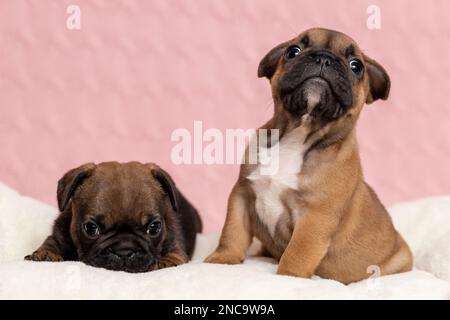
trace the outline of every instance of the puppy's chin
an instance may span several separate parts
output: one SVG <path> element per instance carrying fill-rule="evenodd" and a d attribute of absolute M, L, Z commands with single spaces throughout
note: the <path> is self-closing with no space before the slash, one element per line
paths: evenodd
<path fill-rule="evenodd" d="M 310 115 L 312 119 L 326 121 L 331 121 L 340 117 L 345 111 L 341 106 L 341 105 L 327 81 L 320 77 L 312 77 L 303 82 L 293 90 L 284 94 L 281 98 L 283 103 L 284 108 L 296 117 L 301 117 L 306 114 Z"/>
<path fill-rule="evenodd" d="M 109 270 L 130 272 L 131 273 L 138 273 L 145 272 L 149 271 L 151 266 L 157 262 L 152 255 L 148 254 L 143 254 L 139 253 L 130 258 L 122 258 L 112 253 L 104 253 L 106 254 L 94 255 L 86 257 L 80 260 L 89 265 L 96 267 L 104 268 Z"/>

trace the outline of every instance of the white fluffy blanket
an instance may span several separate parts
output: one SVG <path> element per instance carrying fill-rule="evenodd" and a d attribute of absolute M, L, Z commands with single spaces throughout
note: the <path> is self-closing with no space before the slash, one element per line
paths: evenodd
<path fill-rule="evenodd" d="M 319 278 L 303 279 L 276 275 L 277 262 L 266 258 L 248 258 L 243 265 L 232 266 L 204 264 L 202 259 L 216 247 L 218 234 L 199 235 L 196 251 L 192 262 L 182 266 L 141 274 L 131 274 L 111 271 L 90 267 L 78 262 L 63 262 L 59 263 L 22 261 L 23 256 L 37 248 L 49 233 L 57 212 L 54 208 L 19 194 L 0 183 L 0 299 L 24 298 L 29 299 L 171 299 L 450 299 L 450 197 L 432 198 L 396 205 L 390 209 L 396 226 L 410 245 L 415 257 L 415 270 L 407 273 L 373 278 L 346 286 L 338 282 Z"/>

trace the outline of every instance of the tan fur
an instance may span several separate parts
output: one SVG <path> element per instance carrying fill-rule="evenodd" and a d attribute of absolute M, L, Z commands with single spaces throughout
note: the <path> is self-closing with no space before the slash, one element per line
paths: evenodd
<path fill-rule="evenodd" d="M 170 252 L 165 256 L 160 259 L 156 264 L 150 266 L 149 270 L 152 271 L 166 268 L 170 267 L 174 267 L 183 264 L 188 263 L 189 259 L 187 255 L 180 251 L 174 251 Z"/>
<path fill-rule="evenodd" d="M 265 254 L 269 253 L 279 261 L 278 274 L 305 277 L 309 277 L 314 274 L 346 283 L 357 281 L 371 276 L 368 267 L 379 266 L 382 275 L 412 270 L 412 256 L 408 246 L 395 229 L 389 215 L 371 188 L 364 182 L 355 131 L 355 125 L 364 104 L 371 102 L 369 79 L 366 73 L 363 79 L 352 87 L 354 95 L 353 106 L 341 118 L 320 128 L 316 127 L 307 121 L 301 123 L 311 134 L 306 145 L 310 145 L 329 134 L 339 137 L 338 141 L 327 147 L 314 149 L 303 158 L 303 163 L 298 176 L 298 187 L 286 190 L 280 197 L 284 209 L 274 235 L 270 234 L 255 212 L 255 202 L 256 196 L 252 188 L 252 182 L 247 178 L 256 165 L 242 164 L 239 178 L 229 198 L 227 217 L 217 250 L 206 259 L 207 262 L 216 263 L 234 264 L 242 262 L 254 235 L 262 241 Z M 355 46 L 356 54 L 363 61 L 373 61 L 362 53 L 355 42 L 344 34 L 324 29 L 313 29 L 307 31 L 291 41 L 281 45 L 287 46 L 298 41 L 306 32 L 313 43 L 319 47 L 324 46 L 326 41 L 330 51 L 340 55 L 350 43 Z M 279 62 L 271 80 L 272 90 L 275 106 L 275 115 L 262 128 L 273 128 L 280 129 L 281 139 L 299 125 L 299 121 L 285 111 L 278 95 L 277 82 L 284 72 L 283 63 Z"/>

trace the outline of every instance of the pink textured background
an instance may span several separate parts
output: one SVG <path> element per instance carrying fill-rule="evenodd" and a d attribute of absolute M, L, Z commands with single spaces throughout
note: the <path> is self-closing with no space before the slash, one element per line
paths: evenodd
<path fill-rule="evenodd" d="M 184 127 L 192 130 L 193 120 L 203 120 L 205 128 L 252 128 L 260 125 L 272 115 L 268 82 L 255 76 L 259 60 L 270 48 L 312 25 L 338 29 L 354 37 L 366 52 L 381 62 L 390 73 L 393 85 L 390 100 L 366 107 L 359 125 L 359 137 L 366 178 L 386 204 L 431 195 L 450 193 L 450 106 L 448 100 L 450 92 L 450 19 L 450 1 L 293 1 L 267 0 L 124 1 L 2 0 L 0 4 L 0 180 L 26 194 L 55 205 L 56 180 L 68 169 L 88 161 L 133 160 L 158 162 L 172 174 L 180 187 L 202 212 L 207 231 L 220 229 L 224 218 L 227 196 L 237 176 L 237 166 L 174 166 L 170 160 L 170 134 L 175 128 Z M 67 4 L 79 4 L 82 11 L 82 30 L 70 31 L 65 28 Z M 370 31 L 366 27 L 366 9 L 369 4 L 378 4 L 382 11 L 382 29 Z"/>

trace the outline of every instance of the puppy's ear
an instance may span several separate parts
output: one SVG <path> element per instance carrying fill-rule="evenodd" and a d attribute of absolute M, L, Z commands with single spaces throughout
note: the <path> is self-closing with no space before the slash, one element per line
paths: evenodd
<path fill-rule="evenodd" d="M 65 210 L 70 200 L 78 186 L 82 183 L 82 181 L 90 175 L 95 167 L 95 163 L 88 163 L 76 168 L 69 171 L 58 181 L 57 192 L 57 197 L 59 209 L 62 213 Z"/>
<path fill-rule="evenodd" d="M 158 167 L 154 166 L 151 170 L 153 177 L 159 182 L 162 187 L 163 191 L 168 195 L 171 205 L 174 211 L 177 211 L 178 207 L 177 202 L 177 190 L 174 182 L 168 173 L 162 169 Z"/>
<path fill-rule="evenodd" d="M 280 58 L 288 44 L 287 42 L 284 42 L 275 47 L 267 53 L 261 61 L 258 68 L 258 78 L 265 77 L 270 80 L 275 72 Z"/>
<path fill-rule="evenodd" d="M 377 62 L 368 56 L 364 55 L 364 59 L 366 64 L 366 71 L 368 75 L 369 79 L 369 91 L 365 102 L 369 104 L 379 99 L 387 100 L 390 89 L 390 80 L 389 76 L 384 68 Z"/>

